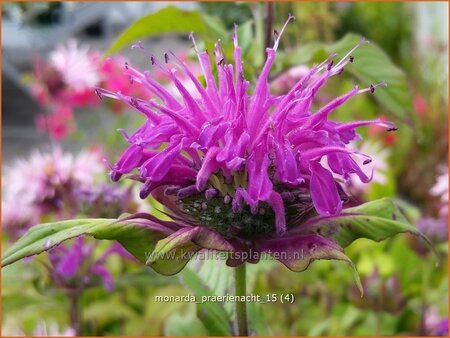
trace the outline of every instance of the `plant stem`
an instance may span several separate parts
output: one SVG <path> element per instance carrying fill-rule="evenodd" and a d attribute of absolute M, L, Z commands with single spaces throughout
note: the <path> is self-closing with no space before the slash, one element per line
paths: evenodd
<path fill-rule="evenodd" d="M 237 322 L 238 336 L 248 336 L 247 310 L 246 306 L 246 302 L 236 301 L 236 318 Z M 246 269 L 245 262 L 234 269 L 235 271 L 235 292 L 236 296 L 246 296 Z"/>
<path fill-rule="evenodd" d="M 269 2 L 267 3 L 266 4 L 266 11 L 267 9 L 266 16 L 266 21 L 265 42 L 265 47 L 263 51 L 264 55 L 264 58 L 266 55 L 265 48 L 271 47 L 272 43 L 273 26 L 274 22 L 274 6 L 275 6 L 274 2 Z"/>
<path fill-rule="evenodd" d="M 81 309 L 79 299 L 80 301 L 80 293 L 78 292 L 71 292 L 73 293 L 69 293 L 70 311 L 70 319 L 71 327 L 73 328 L 75 332 L 75 336 L 80 336 L 82 335 L 81 328 Z"/>

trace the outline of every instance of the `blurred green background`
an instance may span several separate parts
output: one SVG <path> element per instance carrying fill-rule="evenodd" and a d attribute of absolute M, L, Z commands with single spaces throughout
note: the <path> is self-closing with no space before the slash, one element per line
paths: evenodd
<path fill-rule="evenodd" d="M 332 79 L 321 94 L 324 101 L 343 93 L 356 83 L 362 88 L 371 84 L 373 79 L 387 75 L 388 89 L 380 89 L 375 96 L 359 96 L 334 113 L 332 118 L 337 120 L 368 119 L 382 116 L 395 122 L 400 129 L 394 134 L 387 135 L 371 129 L 361 131 L 362 136 L 369 141 L 366 145 L 382 170 L 382 177 L 367 188 L 354 187 L 353 192 L 361 202 L 386 196 L 397 198 L 410 221 L 418 226 L 423 219 L 442 219 L 442 196 L 431 192 L 440 175 L 445 175 L 448 159 L 448 5 L 444 3 L 355 3 L 323 2 L 275 3 L 272 9 L 265 3 L 231 3 L 197 3 L 191 8 L 199 13 L 202 22 L 191 22 L 191 28 L 181 34 L 160 31 L 164 26 L 153 13 L 143 18 L 148 25 L 139 34 L 143 42 L 163 46 L 172 35 L 181 37 L 176 46 L 177 50 L 194 55 L 186 36 L 189 31 L 201 30 L 197 38 L 201 45 L 211 46 L 216 38 L 223 38 L 226 53 L 231 54 L 231 31 L 234 23 L 239 24 L 240 39 L 244 54 L 246 75 L 250 79 L 255 78 L 263 62 L 265 17 L 269 9 L 273 10 L 274 27 L 280 28 L 290 12 L 296 17 L 283 36 L 272 78 L 274 90 L 284 90 L 277 79 L 293 67 L 301 65 L 308 67 L 325 59 L 329 52 L 349 49 L 363 36 L 372 42 L 366 51 L 363 47 L 355 53 L 355 62 L 342 77 Z M 371 335 L 435 335 L 433 323 L 448 317 L 448 231 L 431 227 L 422 229 L 433 241 L 437 255 L 433 255 L 421 242 L 409 235 L 400 235 L 380 243 L 358 240 L 346 250 L 347 255 L 354 261 L 363 281 L 365 294 L 362 299 L 353 283 L 350 270 L 345 263 L 317 261 L 304 273 L 293 273 L 277 262 L 265 261 L 249 268 L 249 292 L 263 295 L 292 293 L 296 300 L 291 304 L 282 303 L 248 304 L 251 328 L 258 335 L 366 336 Z M 107 263 L 115 278 L 115 291 L 111 293 L 98 286 L 86 289 L 81 296 L 83 335 L 221 335 L 226 333 L 217 322 L 230 320 L 232 304 L 199 305 L 191 303 L 156 303 L 155 295 L 216 294 L 230 293 L 231 270 L 223 265 L 206 262 L 191 262 L 186 270 L 176 276 L 168 277 L 160 276 L 148 268 L 113 257 Z M 21 262 L 2 270 L 2 319 L 3 335 L 34 334 L 39 325 L 56 325 L 61 332 L 70 325 L 67 310 L 69 305 L 63 291 L 53 286 L 39 257 L 31 262 Z M 137 126 L 139 121 L 135 114 L 127 111 L 120 115 L 111 114 L 109 106 L 76 113 L 78 131 L 61 143 L 68 149 L 83 149 L 92 144 L 102 144 L 110 159 L 116 157 L 124 142 L 119 133 L 111 133 L 118 126 Z M 127 41 L 120 44 L 115 33 L 113 41 L 102 48 L 129 55 Z M 174 27 L 182 22 L 180 13 L 175 9 L 171 18 Z M 14 4 L 10 4 L 2 10 L 15 12 Z M 3 246 L 8 247 L 7 237 L 3 236 Z M 31 27 L 37 23 L 23 21 Z"/>

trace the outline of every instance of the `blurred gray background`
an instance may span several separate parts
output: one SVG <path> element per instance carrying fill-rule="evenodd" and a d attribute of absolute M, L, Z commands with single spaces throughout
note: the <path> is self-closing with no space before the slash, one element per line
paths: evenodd
<path fill-rule="evenodd" d="M 194 9 L 198 6 L 192 2 L 87 2 L 35 3 L 30 6 L 14 3 L 2 2 L 2 9 L 3 18 L 2 23 L 2 145 L 3 164 L 18 156 L 26 156 L 34 148 L 38 148 L 49 141 L 47 136 L 38 133 L 35 127 L 35 117 L 44 111 L 30 94 L 30 90 L 23 80 L 24 75 L 32 71 L 34 57 L 39 55 L 44 57 L 58 45 L 72 38 L 86 44 L 99 51 L 105 51 L 119 34 L 134 21 L 143 16 L 155 12 L 168 5 L 174 5 L 183 9 Z M 185 38 L 167 36 L 159 38 L 152 39 L 152 48 L 168 48 L 176 51 L 189 45 Z M 83 124 L 83 112 L 76 117 L 81 119 L 80 125 L 95 127 L 91 120 Z M 131 51 L 125 48 L 121 53 L 132 59 Z"/>

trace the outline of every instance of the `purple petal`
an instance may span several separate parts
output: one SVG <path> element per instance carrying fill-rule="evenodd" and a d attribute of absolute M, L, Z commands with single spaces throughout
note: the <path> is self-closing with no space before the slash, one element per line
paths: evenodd
<path fill-rule="evenodd" d="M 202 166 L 198 172 L 197 177 L 197 183 L 196 183 L 198 191 L 203 191 L 206 187 L 206 185 L 210 175 L 218 169 L 220 168 L 220 163 L 216 159 L 217 154 L 221 148 L 216 147 L 212 147 L 208 152 L 203 160 Z"/>
<path fill-rule="evenodd" d="M 372 177 L 367 177 L 363 171 L 362 171 L 358 165 L 348 154 L 338 153 L 332 153 L 327 156 L 329 165 L 331 170 L 336 173 L 342 175 L 347 181 L 349 178 L 349 174 L 356 173 L 360 179 L 364 183 L 368 183 Z"/>
<path fill-rule="evenodd" d="M 265 63 L 257 81 L 249 110 L 247 114 L 248 130 L 251 136 L 255 136 L 258 132 L 257 128 L 263 119 L 264 114 L 266 113 L 267 107 L 264 107 L 269 93 L 268 77 L 273 63 L 275 59 L 275 51 L 271 48 L 266 48 L 267 57 Z"/>
<path fill-rule="evenodd" d="M 253 153 L 247 161 L 248 179 L 249 186 L 248 191 L 249 195 L 252 200 L 264 200 L 268 199 L 272 192 L 273 186 L 268 174 L 269 159 L 268 156 L 261 147 Z"/>
<path fill-rule="evenodd" d="M 280 194 L 274 191 L 273 191 L 267 202 L 272 208 L 275 214 L 276 227 L 276 231 L 279 236 L 283 235 L 286 231 L 286 227 L 285 212 L 283 201 Z"/>
<path fill-rule="evenodd" d="M 58 264 L 56 268 L 57 273 L 62 276 L 67 278 L 71 278 L 75 276 L 80 266 L 83 262 L 83 253 L 84 237 L 78 237 L 72 246 L 69 250 L 68 254 L 66 254 Z"/>
<path fill-rule="evenodd" d="M 316 113 L 312 115 L 308 122 L 304 126 L 305 129 L 316 128 L 314 127 L 319 126 L 324 122 L 325 122 L 329 114 L 343 104 L 350 98 L 358 94 L 358 89 L 359 88 L 355 87 L 347 93 L 335 99 L 329 103 L 321 109 Z"/>
<path fill-rule="evenodd" d="M 94 264 L 90 269 L 91 273 L 92 273 L 100 277 L 103 283 L 106 290 L 110 291 L 110 292 L 114 290 L 114 281 L 112 276 L 108 269 L 104 266 L 98 264 Z"/>
<path fill-rule="evenodd" d="M 311 173 L 310 192 L 315 209 L 322 215 L 336 215 L 340 213 L 342 209 L 342 202 L 339 196 L 335 181 L 331 173 L 316 162 L 311 162 L 310 165 Z"/>
<path fill-rule="evenodd" d="M 166 175 L 169 170 L 171 165 L 175 160 L 179 156 L 183 146 L 183 142 L 178 138 L 174 138 L 168 146 L 162 151 L 158 153 L 143 164 L 140 169 L 141 175 L 150 179 L 153 181 L 159 181 Z"/>
<path fill-rule="evenodd" d="M 140 162 L 142 158 L 143 151 L 142 146 L 133 144 L 122 154 L 120 159 L 113 168 L 113 172 L 117 172 L 122 174 L 131 172 Z"/>
<path fill-rule="evenodd" d="M 291 144 L 276 144 L 276 162 L 277 174 L 280 181 L 290 184 L 294 186 L 299 184 L 303 181 L 300 176 L 299 167 L 298 169 L 297 161 L 290 145 Z"/>

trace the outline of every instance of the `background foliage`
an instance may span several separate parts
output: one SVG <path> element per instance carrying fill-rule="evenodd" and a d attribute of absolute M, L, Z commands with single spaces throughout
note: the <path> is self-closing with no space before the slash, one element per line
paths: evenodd
<path fill-rule="evenodd" d="M 408 3 L 276 3 L 275 8 L 275 27 L 280 27 L 290 12 L 297 17 L 283 38 L 272 78 L 299 64 L 308 66 L 321 61 L 332 51 L 341 55 L 354 46 L 362 36 L 373 42 L 354 53 L 355 60 L 339 83 L 333 78 L 327 86 L 325 96 L 337 96 L 357 82 L 361 87 L 386 80 L 388 87 L 378 90 L 376 95 L 356 98 L 333 116 L 336 120 L 369 119 L 380 115 L 395 121 L 400 128 L 392 140 L 370 129 L 361 133 L 388 149 L 386 181 L 372 185 L 357 197 L 362 201 L 388 196 L 396 198 L 413 225 L 424 217 L 438 217 L 438 198 L 430 194 L 441 166 L 447 166 L 448 139 L 447 92 L 439 89 L 447 83 L 438 80 L 444 65 L 438 60 L 443 47 L 433 41 L 424 55 L 415 37 L 415 13 Z M 448 317 L 448 241 L 434 244 L 441 265 L 436 266 L 436 257 L 411 235 L 399 235 L 376 244 L 364 239 L 353 242 L 346 250 L 349 257 L 354 261 L 363 281 L 365 296 L 360 298 L 349 268 L 344 263 L 323 261 L 315 263 L 303 273 L 292 273 L 277 262 L 265 261 L 249 267 L 248 287 L 251 293 L 262 295 L 293 293 L 295 300 L 292 304 L 278 302 L 262 304 L 249 303 L 250 326 L 257 335 L 413 335 L 429 334 L 425 323 L 429 309 L 435 309 L 440 317 Z M 84 335 L 232 335 L 232 328 L 227 324 L 232 316 L 232 304 L 211 303 L 199 304 L 184 302 L 155 303 L 155 295 L 221 295 L 231 293 L 231 269 L 216 262 L 191 262 L 181 274 L 170 277 L 160 276 L 148 268 L 115 257 L 107 262 L 116 279 L 115 292 L 107 292 L 101 286 L 90 288 L 83 293 L 81 300 Z M 198 11 L 187 13 L 173 7 L 142 17 L 119 36 L 105 54 L 115 54 L 141 39 L 144 46 L 148 38 L 169 34 L 187 35 L 194 30 L 200 45 L 211 48 L 217 38 L 223 39 L 225 54 L 232 58 L 231 29 L 237 23 L 248 78 L 255 78 L 264 60 L 264 4 L 230 3 L 202 3 Z M 40 256 L 32 261 L 23 261 L 2 270 L 2 289 L 3 331 L 9 334 L 20 331 L 31 335 L 41 321 L 56 322 L 61 328 L 70 325 L 65 310 L 69 305 L 61 290 L 55 289 L 46 277 L 45 256 Z M 117 156 L 118 142 L 122 138 L 101 127 L 94 135 L 74 134 L 69 142 L 81 144 L 104 143 L 110 158 Z M 133 126 L 138 125 L 137 117 L 127 111 L 118 117 L 108 116 L 109 124 Z M 421 99 L 426 108 L 417 104 Z M 4 247 L 9 245 L 3 237 Z"/>

